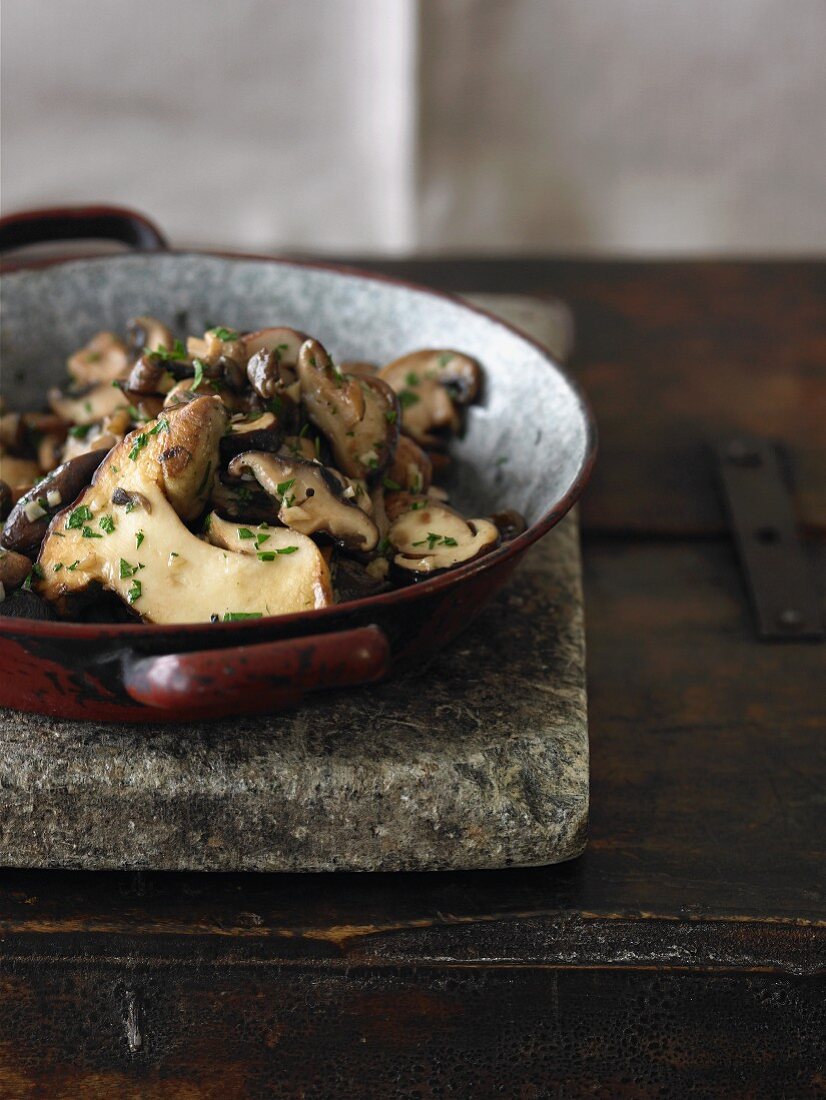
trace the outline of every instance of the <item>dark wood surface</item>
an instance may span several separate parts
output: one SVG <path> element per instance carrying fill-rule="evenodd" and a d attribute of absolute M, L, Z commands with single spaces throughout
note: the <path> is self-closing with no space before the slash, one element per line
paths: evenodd
<path fill-rule="evenodd" d="M 448 288 L 547 294 L 568 299 L 577 315 L 578 344 L 573 366 L 594 404 L 602 438 L 597 473 L 583 506 L 592 761 L 591 839 L 584 858 L 559 867 L 489 873 L 367 876 L 210 876 L 0 872 L 0 1094 L 15 1096 L 747 1096 L 816 1096 L 826 1089 L 824 968 L 826 964 L 826 646 L 755 642 L 734 550 L 727 535 L 708 443 L 721 434 L 745 430 L 781 441 L 809 551 L 822 583 L 826 553 L 826 263 L 626 263 L 519 260 L 426 262 L 371 265 Z"/>

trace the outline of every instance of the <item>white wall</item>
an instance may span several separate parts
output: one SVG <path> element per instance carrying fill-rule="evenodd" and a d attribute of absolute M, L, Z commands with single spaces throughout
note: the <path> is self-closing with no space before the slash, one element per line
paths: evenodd
<path fill-rule="evenodd" d="M 335 251 L 812 252 L 826 248 L 826 0 L 388 0 L 2 0 L 2 204 L 4 211 L 62 201 L 105 200 L 135 205 L 153 215 L 177 243 Z"/>

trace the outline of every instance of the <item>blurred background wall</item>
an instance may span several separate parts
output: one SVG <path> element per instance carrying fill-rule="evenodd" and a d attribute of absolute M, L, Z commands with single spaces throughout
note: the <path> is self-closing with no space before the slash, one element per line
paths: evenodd
<path fill-rule="evenodd" d="M 2 210 L 53 203 L 99 200 L 135 205 L 152 215 L 178 244 L 358 253 L 563 251 L 570 253 L 794 253 L 822 251 L 826 243 L 826 0 L 207 0 L 2 0 Z"/>

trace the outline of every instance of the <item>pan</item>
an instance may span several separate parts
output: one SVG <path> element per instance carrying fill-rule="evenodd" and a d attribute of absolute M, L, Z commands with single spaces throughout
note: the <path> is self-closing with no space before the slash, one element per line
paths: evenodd
<path fill-rule="evenodd" d="M 409 587 L 306 613 L 244 621 L 184 625 L 96 624 L 0 618 L 0 706 L 75 719 L 153 723 L 278 710 L 298 703 L 308 692 L 365 685 L 425 662 L 439 649 L 449 644 L 505 582 L 529 547 L 546 533 L 571 509 L 589 478 L 596 451 L 596 430 L 589 407 L 573 381 L 543 348 L 497 318 L 441 292 L 344 267 L 257 256 L 171 250 L 159 229 L 138 213 L 113 206 L 30 211 L 0 220 L 0 252 L 37 242 L 91 238 L 119 241 L 132 251 L 104 255 L 7 261 L 0 276 L 2 392 L 9 408 L 40 408 L 46 389 L 63 375 L 66 356 L 99 329 L 122 330 L 131 316 L 147 313 L 163 319 L 180 334 L 201 331 L 225 317 L 248 332 L 278 323 L 313 333 L 341 360 L 389 361 L 414 348 L 453 346 L 479 359 L 486 377 L 481 401 L 470 409 L 464 437 L 454 443 L 450 494 L 466 515 L 484 515 L 514 507 L 528 519 L 526 531 L 483 558 Z"/>

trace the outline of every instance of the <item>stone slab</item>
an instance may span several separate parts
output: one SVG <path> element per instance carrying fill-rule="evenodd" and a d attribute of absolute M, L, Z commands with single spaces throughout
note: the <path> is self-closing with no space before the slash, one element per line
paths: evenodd
<path fill-rule="evenodd" d="M 588 808 L 588 761 L 581 568 L 575 512 L 533 549 L 508 586 L 455 643 L 426 668 L 373 688 L 320 695 L 294 713 L 211 723 L 130 727 L 64 721 L 0 710 L 0 866 L 101 869 L 236 870 L 281 871 L 470 869 L 553 863 L 577 856 L 584 848 Z M 563 338 L 564 311 L 523 300 L 502 303 L 486 295 L 483 305 L 517 313 L 520 325 L 550 344 Z"/>

